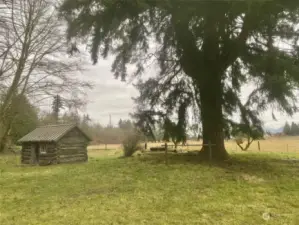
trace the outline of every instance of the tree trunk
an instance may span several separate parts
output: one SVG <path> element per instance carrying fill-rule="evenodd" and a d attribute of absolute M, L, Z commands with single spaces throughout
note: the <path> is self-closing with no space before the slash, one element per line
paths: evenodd
<path fill-rule="evenodd" d="M 5 152 L 6 152 L 7 149 L 8 139 L 9 136 L 11 131 L 11 126 L 12 122 L 10 120 L 9 123 L 5 129 L 4 133 L 3 134 L 0 138 L 0 153 Z"/>
<path fill-rule="evenodd" d="M 183 20 L 174 14 L 172 19 L 176 33 L 176 38 L 178 42 L 178 47 L 184 51 L 180 59 L 181 64 L 185 73 L 189 75 L 197 85 L 199 89 L 202 126 L 202 136 L 204 145 L 201 151 L 201 155 L 208 159 L 210 155 L 210 149 L 208 144 L 211 143 L 212 159 L 223 160 L 228 158 L 228 154 L 225 148 L 224 141 L 223 125 L 222 102 L 223 87 L 222 84 L 222 76 L 225 71 L 222 65 L 221 52 L 219 48 L 220 42 L 218 27 L 218 15 L 214 14 L 207 14 L 203 24 L 204 34 L 201 52 L 198 49 L 197 44 L 193 34 L 188 28 L 188 22 Z"/>
<path fill-rule="evenodd" d="M 201 155 L 207 159 L 210 155 L 210 148 L 208 144 L 211 144 L 212 155 L 212 159 L 217 160 L 224 160 L 228 158 L 228 154 L 225 148 L 224 141 L 223 125 L 222 102 L 222 92 L 221 75 L 211 74 L 205 77 L 200 83 L 200 89 L 201 111 L 203 144 L 204 144 L 201 151 Z"/>

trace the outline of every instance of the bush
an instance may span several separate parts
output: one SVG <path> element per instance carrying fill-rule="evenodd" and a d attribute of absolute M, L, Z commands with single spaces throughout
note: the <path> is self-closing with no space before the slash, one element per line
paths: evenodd
<path fill-rule="evenodd" d="M 128 135 L 127 135 L 123 141 L 122 143 L 123 147 L 124 157 L 130 157 L 137 151 L 142 149 L 141 144 L 141 135 L 140 135 L 137 133 L 132 133 Z"/>

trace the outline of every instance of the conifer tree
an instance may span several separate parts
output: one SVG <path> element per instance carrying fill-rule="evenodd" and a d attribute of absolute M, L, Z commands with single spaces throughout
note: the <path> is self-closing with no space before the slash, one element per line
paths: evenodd
<path fill-rule="evenodd" d="M 93 62 L 97 63 L 100 56 L 105 58 L 112 53 L 116 55 L 112 68 L 115 76 L 125 80 L 128 75 L 127 64 L 136 64 L 136 70 L 135 75 L 141 74 L 150 61 L 156 60 L 160 68 L 160 73 L 146 81 L 143 85 L 145 89 L 141 90 L 140 97 L 151 104 L 143 111 L 154 110 L 163 108 L 165 114 L 178 113 L 182 103 L 187 108 L 196 102 L 202 123 L 203 144 L 211 143 L 215 144 L 212 149 L 213 157 L 225 160 L 228 156 L 224 144 L 225 135 L 234 127 L 239 126 L 246 129 L 249 134 L 252 126 L 262 132 L 262 127 L 259 115 L 269 107 L 276 107 L 291 115 L 296 111 L 294 92 L 299 83 L 299 63 L 298 30 L 295 25 L 299 23 L 299 2 L 292 0 L 254 1 L 209 1 L 195 0 L 191 1 L 173 0 L 133 0 L 127 1 L 121 0 L 97 1 L 65 0 L 61 8 L 62 15 L 66 18 L 69 24 L 68 35 L 69 39 L 89 36 L 91 41 L 91 54 Z M 249 82 L 253 81 L 256 85 L 245 104 L 240 101 L 241 87 Z M 239 112 L 241 118 L 239 123 L 231 120 L 234 112 Z M 203 156 L 208 156 L 209 149 L 206 145 L 202 150 Z M 149 47 L 154 41 L 156 48 Z M 285 46 L 278 45 L 285 42 Z"/>
<path fill-rule="evenodd" d="M 291 133 L 291 128 L 289 124 L 287 123 L 289 122 L 286 122 L 283 129 L 283 133 L 286 135 L 290 135 Z"/>
<path fill-rule="evenodd" d="M 59 121 L 59 115 L 60 111 L 63 107 L 63 103 L 61 98 L 60 95 L 56 95 L 56 97 L 55 95 L 52 103 L 52 109 L 53 115 L 57 124 Z"/>

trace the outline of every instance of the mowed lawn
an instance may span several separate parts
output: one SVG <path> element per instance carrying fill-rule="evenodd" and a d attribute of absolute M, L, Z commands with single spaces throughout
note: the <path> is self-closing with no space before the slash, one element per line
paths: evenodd
<path fill-rule="evenodd" d="M 299 162 L 295 159 L 296 155 L 276 154 L 253 154 L 249 153 L 233 154 L 230 161 L 218 164 L 201 163 L 193 156 L 170 155 L 169 166 L 164 165 L 163 154 L 148 154 L 126 159 L 119 158 L 116 152 L 110 154 L 99 154 L 90 159 L 87 163 L 49 166 L 45 167 L 23 167 L 18 164 L 18 159 L 11 156 L 0 156 L 0 225 L 22 225 L 45 224 L 49 225 L 102 224 L 188 224 L 229 225 L 238 224 L 242 225 L 271 224 L 299 224 Z"/>

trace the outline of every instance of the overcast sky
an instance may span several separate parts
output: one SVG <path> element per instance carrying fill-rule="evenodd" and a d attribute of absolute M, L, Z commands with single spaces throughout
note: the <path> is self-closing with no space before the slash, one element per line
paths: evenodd
<path fill-rule="evenodd" d="M 133 112 L 134 105 L 133 102 L 132 97 L 136 97 L 138 93 L 137 91 L 131 84 L 123 82 L 120 79 L 116 80 L 111 72 L 111 68 L 112 60 L 100 60 L 97 65 L 91 66 L 89 70 L 83 73 L 84 78 L 93 82 L 94 88 L 88 92 L 88 98 L 89 102 L 87 106 L 86 111 L 94 121 L 100 122 L 101 124 L 105 125 L 109 123 L 109 115 L 111 115 L 113 125 L 118 123 L 119 119 L 129 119 L 129 113 Z"/>
<path fill-rule="evenodd" d="M 129 119 L 129 113 L 133 112 L 134 108 L 134 104 L 131 98 L 137 96 L 138 94 L 137 90 L 131 85 L 115 79 L 111 71 L 112 59 L 108 60 L 100 60 L 97 65 L 90 66 L 88 71 L 84 72 L 82 75 L 84 78 L 93 82 L 94 86 L 93 90 L 88 91 L 88 96 L 89 102 L 86 108 L 86 111 L 94 121 L 99 122 L 104 125 L 109 124 L 109 114 L 111 114 L 112 122 L 115 126 L 120 118 L 125 119 Z M 293 122 L 299 122 L 299 112 L 291 118 L 279 112 L 275 112 L 277 121 L 272 120 L 272 110 L 269 110 L 263 114 L 262 119 L 267 128 L 280 128 L 286 121 Z M 253 87 L 250 85 L 243 88 L 244 98 L 249 94 Z"/>

